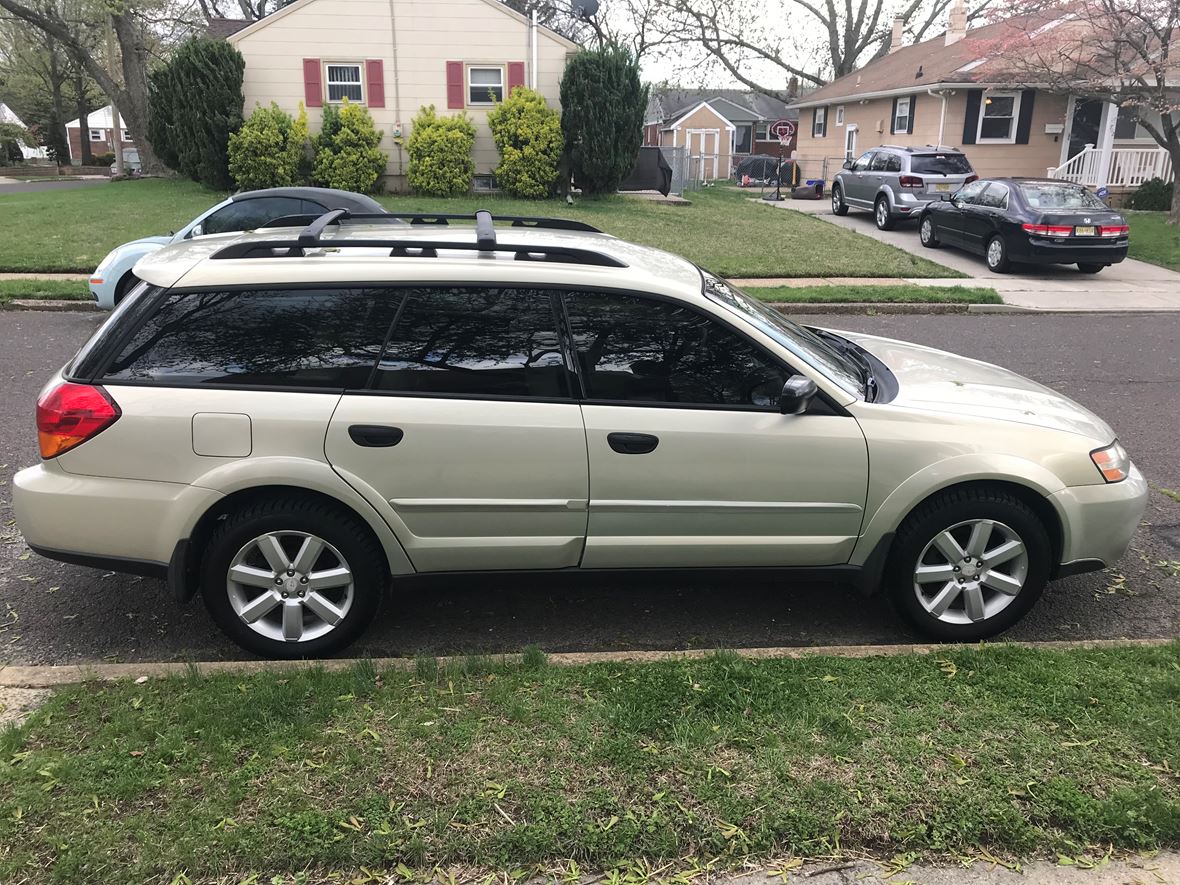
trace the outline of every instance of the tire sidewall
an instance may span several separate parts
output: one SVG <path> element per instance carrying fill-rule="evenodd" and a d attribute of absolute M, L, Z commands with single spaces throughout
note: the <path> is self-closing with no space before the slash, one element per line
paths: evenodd
<path fill-rule="evenodd" d="M 215 622 L 235 643 L 252 652 L 266 657 L 288 659 L 314 658 L 333 654 L 355 641 L 376 617 L 384 595 L 386 577 L 378 548 L 355 521 L 331 509 L 276 505 L 275 509 L 258 511 L 252 508 L 240 517 L 231 516 L 214 532 L 204 552 L 201 569 L 201 594 L 206 608 Z M 276 531 L 296 531 L 316 534 L 341 552 L 354 576 L 353 602 L 343 621 L 326 635 L 306 642 L 289 643 L 273 640 L 256 633 L 240 619 L 230 603 L 226 578 L 230 562 L 243 546 L 259 536 Z"/>
<path fill-rule="evenodd" d="M 832 197 L 832 210 L 834 214 L 839 215 L 843 214 L 847 211 L 843 201 L 843 193 L 842 188 L 838 183 L 833 186 Z"/>
<path fill-rule="evenodd" d="M 886 587 L 892 602 L 902 616 L 924 634 L 940 641 L 974 642 L 994 636 L 1012 627 L 1035 605 L 1049 579 L 1052 547 L 1048 534 L 1040 520 L 1026 506 L 1004 496 L 985 496 L 947 496 L 914 513 L 899 532 L 887 566 Z M 962 625 L 945 623 L 930 615 L 920 604 L 913 587 L 913 572 L 927 544 L 940 532 L 952 526 L 973 519 L 994 519 L 1010 527 L 1022 539 L 1028 554 L 1028 570 L 1022 591 L 1002 612 L 982 622 Z"/>
<path fill-rule="evenodd" d="M 1009 267 L 1006 245 L 1002 236 L 996 234 L 989 239 L 985 248 L 985 262 L 991 271 L 998 273 L 1004 273 Z M 989 256 L 993 242 L 999 243 L 1000 249 L 1000 258 L 998 262 L 993 265 Z"/>

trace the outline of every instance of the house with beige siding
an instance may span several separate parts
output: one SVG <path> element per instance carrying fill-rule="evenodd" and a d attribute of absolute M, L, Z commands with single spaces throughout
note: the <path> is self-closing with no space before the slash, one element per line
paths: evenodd
<path fill-rule="evenodd" d="M 366 105 L 383 137 L 379 148 L 389 156 L 385 186 L 394 191 L 405 189 L 406 147 L 413 119 L 421 106 L 434 105 L 440 113 L 466 113 L 476 125 L 475 161 L 476 185 L 487 185 L 499 159 L 487 123 L 487 113 L 515 87 L 526 85 L 539 91 L 554 108 L 559 107 L 559 84 L 568 59 L 580 47 L 495 0 L 297 0 L 280 10 L 225 37 L 245 57 L 244 112 L 248 116 L 256 106 L 275 102 L 288 113 L 297 114 L 300 103 L 306 106 L 311 132 L 319 131 L 324 106 L 348 101 Z"/>
<path fill-rule="evenodd" d="M 1117 191 L 1133 189 L 1152 177 L 1171 178 L 1169 155 L 1146 134 L 1131 110 L 1112 103 L 1047 91 L 1015 81 L 988 61 L 986 47 L 1002 37 L 1015 20 L 997 22 L 968 30 L 966 7 L 958 0 L 950 8 L 947 32 L 932 39 L 903 46 L 903 22 L 895 20 L 889 52 L 860 69 L 815 90 L 791 105 L 800 112 L 797 155 L 804 176 L 830 180 L 843 164 L 880 145 L 960 147 L 980 176 L 1050 176 Z M 1050 28 L 1057 22 L 1049 18 L 1042 27 Z"/>

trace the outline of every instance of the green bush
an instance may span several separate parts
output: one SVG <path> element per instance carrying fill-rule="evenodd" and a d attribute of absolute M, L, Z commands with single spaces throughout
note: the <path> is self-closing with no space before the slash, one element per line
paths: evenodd
<path fill-rule="evenodd" d="M 35 139 L 24 129 L 16 124 L 0 122 L 0 166 L 23 162 L 23 154 L 20 147 L 20 142 L 27 144 L 36 144 Z"/>
<path fill-rule="evenodd" d="M 116 155 L 111 150 L 103 153 L 93 155 L 92 159 L 95 166 L 104 166 L 109 167 L 115 164 Z"/>
<path fill-rule="evenodd" d="M 476 130 L 471 120 L 463 112 L 453 116 L 439 116 L 433 105 L 422 108 L 413 120 L 407 148 L 408 156 L 407 182 L 415 193 L 433 196 L 455 196 L 470 192 L 474 171 L 473 153 Z"/>
<path fill-rule="evenodd" d="M 528 88 L 518 87 L 488 115 L 488 123 L 502 161 L 495 171 L 497 185 L 510 196 L 528 198 L 544 198 L 550 196 L 558 179 L 563 142 L 560 117 L 556 110 L 550 108 L 540 94 Z"/>
<path fill-rule="evenodd" d="M 615 45 L 609 45 L 602 48 L 578 53 L 567 65 L 561 83 L 562 127 L 570 168 L 575 184 L 588 194 L 614 192 L 634 166 L 642 140 L 643 120 L 649 89 L 641 82 L 637 60 L 629 50 Z"/>
<path fill-rule="evenodd" d="M 246 190 L 307 184 L 310 177 L 306 162 L 307 132 L 306 114 L 301 105 L 299 119 L 294 120 L 274 102 L 268 107 L 257 106 L 238 132 L 232 134 L 229 139 L 229 171 L 239 188 Z"/>
<path fill-rule="evenodd" d="M 338 112 L 330 106 L 325 110 L 324 125 L 317 143 L 318 150 L 314 165 L 314 182 L 320 186 L 366 193 L 377 192 L 387 164 L 387 156 L 377 148 L 382 134 L 376 130 L 372 118 L 363 106 L 350 103 L 346 98 Z"/>
<path fill-rule="evenodd" d="M 1143 183 L 1130 197 L 1129 207 L 1136 210 L 1169 211 L 1172 206 L 1174 190 L 1174 182 L 1165 183 L 1161 178 L 1156 177 Z"/>

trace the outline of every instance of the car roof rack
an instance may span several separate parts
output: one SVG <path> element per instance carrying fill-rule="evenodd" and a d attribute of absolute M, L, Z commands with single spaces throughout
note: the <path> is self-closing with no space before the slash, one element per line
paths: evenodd
<path fill-rule="evenodd" d="M 407 221 L 412 225 L 432 224 L 446 226 L 453 220 L 476 221 L 479 212 L 472 214 L 442 213 L 354 213 L 349 210 L 332 210 L 346 213 L 335 220 L 355 221 L 362 223 L 400 221 Z M 511 226 L 551 230 L 563 230 L 596 233 L 604 233 L 600 229 L 584 222 L 568 219 L 531 216 L 497 215 L 492 217 L 494 222 L 511 222 Z M 280 217 L 261 225 L 258 229 L 297 226 L 304 227 L 321 218 L 324 214 L 297 214 Z"/>
<path fill-rule="evenodd" d="M 502 244 L 498 242 L 494 222 L 511 220 L 514 227 L 529 227 L 600 232 L 580 222 L 520 216 L 501 216 L 498 220 L 484 209 L 471 215 L 418 213 L 411 215 L 379 214 L 353 214 L 345 209 L 336 209 L 315 217 L 301 230 L 296 239 L 248 240 L 232 243 L 214 253 L 211 258 L 217 260 L 250 258 L 299 257 L 314 249 L 388 248 L 390 257 L 437 257 L 439 250 L 472 251 L 483 253 L 513 252 L 515 260 L 556 262 L 621 268 L 628 266 L 616 257 L 588 248 L 568 246 L 548 246 L 540 244 Z M 346 222 L 388 221 L 394 219 L 415 219 L 412 224 L 448 224 L 452 218 L 475 221 L 475 241 L 426 240 L 393 236 L 381 237 L 321 239 L 324 230 L 331 225 Z M 277 221 L 294 222 L 307 216 L 289 216 Z"/>

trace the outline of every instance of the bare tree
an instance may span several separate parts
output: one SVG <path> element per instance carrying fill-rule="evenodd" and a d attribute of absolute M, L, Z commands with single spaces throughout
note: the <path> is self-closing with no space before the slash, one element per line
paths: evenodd
<path fill-rule="evenodd" d="M 1016 9 L 1020 14 L 1008 20 L 998 35 L 987 41 L 975 41 L 974 50 L 989 60 L 987 65 L 1017 85 L 1033 85 L 1050 91 L 1112 102 L 1135 111 L 1139 123 L 1170 156 L 1173 172 L 1180 171 L 1180 42 L 1180 0 L 1085 0 L 1064 5 L 1035 0 L 1026 0 Z M 1180 186 L 1175 188 L 1168 223 L 1180 225 Z"/>

